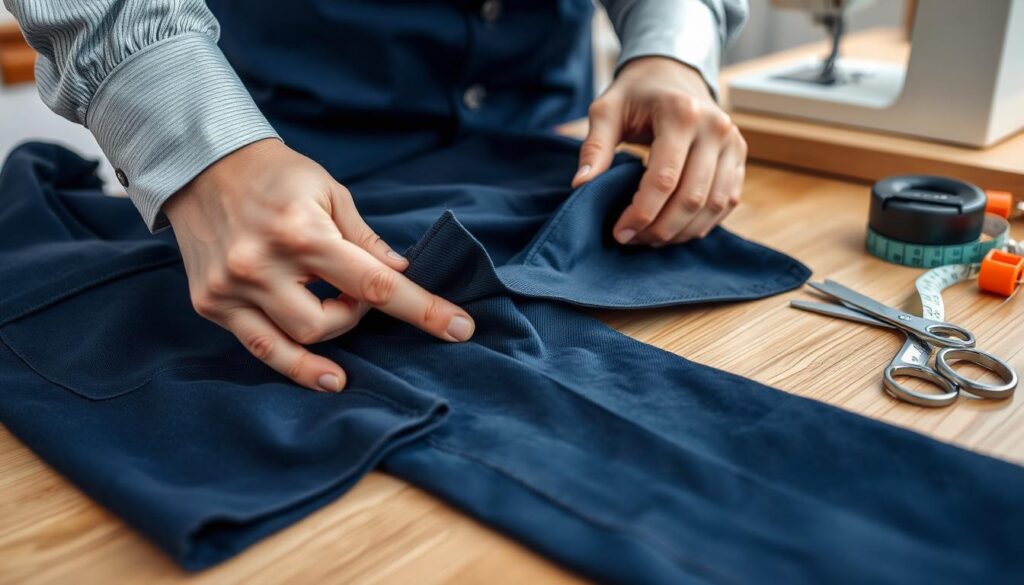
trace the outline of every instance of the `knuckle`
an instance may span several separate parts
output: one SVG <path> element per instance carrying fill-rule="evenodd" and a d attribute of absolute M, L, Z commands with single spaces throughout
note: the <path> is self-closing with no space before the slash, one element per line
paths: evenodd
<path fill-rule="evenodd" d="M 358 245 L 364 249 L 368 249 L 374 246 L 383 239 L 375 232 L 367 227 L 364 233 L 360 235 Z"/>
<path fill-rule="evenodd" d="M 381 268 L 372 270 L 365 275 L 361 284 L 361 293 L 362 299 L 373 306 L 380 306 L 389 303 L 394 295 L 397 284 L 396 274 L 386 269 Z"/>
<path fill-rule="evenodd" d="M 649 225 L 654 222 L 657 216 L 656 212 L 644 209 L 646 210 L 639 210 L 635 215 L 636 219 L 644 226 Z"/>
<path fill-rule="evenodd" d="M 325 333 L 324 328 L 320 325 L 313 324 L 309 325 L 306 325 L 297 330 L 293 338 L 297 342 L 303 345 L 307 345 L 316 343 L 322 340 Z"/>
<path fill-rule="evenodd" d="M 693 191 L 688 193 L 681 198 L 680 203 L 681 207 L 686 211 L 692 213 L 698 211 L 703 207 L 707 197 L 702 193 L 697 191 Z"/>
<path fill-rule="evenodd" d="M 273 356 L 275 345 L 274 341 L 270 336 L 258 334 L 246 338 L 244 344 L 253 356 L 262 361 L 268 361 Z"/>
<path fill-rule="evenodd" d="M 285 373 L 287 377 L 297 381 L 301 379 L 305 364 L 310 354 L 307 352 L 303 352 L 295 361 L 288 366 Z"/>
<path fill-rule="evenodd" d="M 598 139 L 592 138 L 588 138 L 582 145 L 580 150 L 581 158 L 588 160 L 592 160 L 601 154 L 605 149 L 604 145 Z"/>
<path fill-rule="evenodd" d="M 223 298 L 229 296 L 232 292 L 233 287 L 229 276 L 223 270 L 211 270 L 207 275 L 205 281 L 205 293 L 210 296 Z"/>
<path fill-rule="evenodd" d="M 322 240 L 318 235 L 309 231 L 297 231 L 291 233 L 279 241 L 283 248 L 292 252 L 300 254 L 310 253 L 318 250 L 321 246 Z"/>
<path fill-rule="evenodd" d="M 749 151 L 749 146 L 747 142 L 740 132 L 737 127 L 735 130 L 735 138 L 738 150 L 739 150 L 741 157 L 745 159 Z"/>
<path fill-rule="evenodd" d="M 651 174 L 650 183 L 652 188 L 659 193 L 666 194 L 672 192 L 678 185 L 679 174 L 675 169 L 669 168 L 661 168 L 656 170 Z"/>
<path fill-rule="evenodd" d="M 351 199 L 352 195 L 349 189 L 343 185 L 335 181 L 332 184 L 333 191 L 335 195 L 344 198 Z"/>
<path fill-rule="evenodd" d="M 198 314 L 209 319 L 215 315 L 217 310 L 218 304 L 214 296 L 204 289 L 193 291 L 190 296 L 191 302 L 194 309 Z"/>
<path fill-rule="evenodd" d="M 656 226 L 648 230 L 649 237 L 654 243 L 661 244 L 665 244 L 670 242 L 675 234 L 669 232 L 665 226 Z"/>
<path fill-rule="evenodd" d="M 304 205 L 292 204 L 285 209 L 270 227 L 271 239 L 284 249 L 295 252 L 306 252 L 316 249 L 321 242 L 320 231 L 315 224 L 315 219 L 312 214 Z"/>
<path fill-rule="evenodd" d="M 445 322 L 444 318 L 445 314 L 445 303 L 439 297 L 433 296 L 424 311 L 422 318 L 422 325 L 429 327 L 435 325 L 443 325 Z"/>
<path fill-rule="evenodd" d="M 701 117 L 702 111 L 700 103 L 694 98 L 688 95 L 680 93 L 675 93 L 664 96 L 665 106 L 667 108 L 685 122 L 692 122 L 696 121 Z"/>
<path fill-rule="evenodd" d="M 233 246 L 228 249 L 225 260 L 226 271 L 230 278 L 243 281 L 253 281 L 258 280 L 261 270 L 259 253 L 252 246 L 239 244 Z"/>
<path fill-rule="evenodd" d="M 602 99 L 598 99 L 593 101 L 588 108 L 588 116 L 591 118 L 596 118 L 600 119 L 611 115 L 612 105 L 608 100 Z"/>
<path fill-rule="evenodd" d="M 729 201 L 728 197 L 720 194 L 715 194 L 709 198 L 706 205 L 709 210 L 716 213 L 722 212 L 727 208 Z"/>
<path fill-rule="evenodd" d="M 724 113 L 719 111 L 712 116 L 711 125 L 712 132 L 720 139 L 725 139 L 733 130 L 734 126 L 729 116 Z"/>

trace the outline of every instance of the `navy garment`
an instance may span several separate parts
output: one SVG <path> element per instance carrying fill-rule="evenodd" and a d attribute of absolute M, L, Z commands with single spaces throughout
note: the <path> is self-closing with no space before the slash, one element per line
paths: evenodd
<path fill-rule="evenodd" d="M 261 110 L 288 145 L 322 163 L 341 181 L 439 147 L 458 133 L 488 129 L 541 130 L 584 116 L 594 93 L 591 42 L 593 0 L 505 0 L 486 8 L 484 0 L 293 0 L 285 6 L 274 0 L 207 0 L 221 27 L 220 46 Z"/>
<path fill-rule="evenodd" d="M 0 176 L 0 420 L 44 460 L 191 570 L 213 565 L 339 496 L 374 465 L 410 481 L 571 568 L 602 581 L 659 583 L 686 582 L 1020 582 L 1023 577 L 1024 469 L 694 363 L 625 337 L 569 305 L 619 307 L 757 298 L 799 286 L 809 274 L 799 262 L 718 229 L 703 241 L 659 250 L 616 246 L 603 228 L 629 200 L 642 170 L 628 157 L 590 185 L 569 193 L 578 143 L 555 138 L 477 135 L 349 186 L 373 227 L 400 246 L 425 232 L 408 251 L 410 278 L 464 306 L 478 323 L 469 343 L 447 344 L 386 316 L 371 313 L 352 333 L 314 348 L 345 366 L 349 387 L 337 396 L 301 390 L 250 357 L 231 335 L 191 311 L 183 268 L 170 236 L 149 236 L 128 201 L 101 196 L 93 165 L 56 146 L 29 144 L 13 152 Z"/>

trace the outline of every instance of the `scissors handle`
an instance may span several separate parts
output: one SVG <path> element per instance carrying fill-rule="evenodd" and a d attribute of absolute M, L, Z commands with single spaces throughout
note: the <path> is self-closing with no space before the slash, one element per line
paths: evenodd
<path fill-rule="evenodd" d="M 929 342 L 935 345 L 956 349 L 964 349 L 973 347 L 976 343 L 976 338 L 970 331 L 952 323 L 932 321 L 924 318 L 917 318 L 924 322 L 924 331 L 928 334 L 926 337 Z M 914 333 L 921 336 L 919 330 Z"/>
<path fill-rule="evenodd" d="M 935 362 L 936 367 L 943 377 L 947 378 L 969 393 L 985 398 L 999 400 L 1008 398 L 1012 396 L 1018 383 L 1017 373 L 1004 361 L 992 355 L 977 349 L 967 348 L 944 348 L 937 354 Z M 967 361 L 990 371 L 1002 380 L 1002 384 L 991 384 L 965 377 L 952 368 L 950 363 L 956 361 Z"/>
<path fill-rule="evenodd" d="M 885 369 L 883 375 L 883 387 L 894 398 L 914 404 L 927 407 L 941 407 L 950 405 L 956 400 L 960 390 L 957 385 L 934 370 L 925 366 L 909 365 L 896 365 L 890 364 Z M 941 389 L 942 393 L 933 393 L 919 392 L 903 386 L 894 378 L 898 376 L 908 376 L 923 380 Z"/>
<path fill-rule="evenodd" d="M 956 383 L 928 366 L 931 354 L 931 348 L 929 344 L 911 334 L 904 332 L 906 338 L 902 347 L 883 371 L 883 388 L 894 398 L 914 404 L 929 407 L 942 407 L 953 403 L 958 397 L 959 389 Z M 896 377 L 912 377 L 923 380 L 940 389 L 940 393 L 930 392 L 919 392 L 906 387 L 897 381 Z"/>

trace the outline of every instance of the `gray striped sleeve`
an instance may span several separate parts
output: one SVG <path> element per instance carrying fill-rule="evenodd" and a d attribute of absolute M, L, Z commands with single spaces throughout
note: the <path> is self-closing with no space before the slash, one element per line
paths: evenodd
<path fill-rule="evenodd" d="M 59 114 L 90 129 L 110 162 L 125 179 L 127 192 L 152 230 L 167 226 L 159 207 L 172 195 L 213 162 L 247 144 L 277 134 L 262 115 L 216 45 L 220 27 L 202 0 L 3 0 L 17 19 L 28 41 L 39 53 L 36 69 L 40 93 L 49 107 Z"/>
<path fill-rule="evenodd" d="M 617 69 L 629 61 L 643 56 L 662 56 L 675 59 L 688 65 L 700 72 L 712 92 L 716 94 L 721 52 L 728 43 L 739 33 L 748 15 L 747 0 L 602 0 L 623 46 Z"/>

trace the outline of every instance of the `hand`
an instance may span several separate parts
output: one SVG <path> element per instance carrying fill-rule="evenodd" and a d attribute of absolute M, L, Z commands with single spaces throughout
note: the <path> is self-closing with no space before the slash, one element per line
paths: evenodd
<path fill-rule="evenodd" d="M 659 246 L 703 237 L 738 204 L 744 180 L 747 146 L 736 126 L 714 101 L 702 77 L 693 69 L 676 61 L 661 57 L 646 57 L 631 61 L 624 66 L 609 89 L 592 104 L 589 111 L 589 133 L 581 149 L 580 165 L 572 185 L 578 187 L 609 169 L 617 145 L 623 141 L 650 144 L 650 157 L 638 191 L 613 228 L 613 236 L 618 242 Z"/>
<path fill-rule="evenodd" d="M 255 357 L 301 385 L 314 390 L 339 391 L 347 381 L 344 371 L 336 364 L 302 346 L 338 336 L 352 329 L 371 306 L 447 341 L 466 341 L 473 334 L 474 324 L 467 312 L 411 282 L 402 273 L 409 264 L 368 227 L 356 210 L 350 193 L 320 166 L 271 138 L 251 144 L 214 163 L 176 194 L 163 207 L 173 227 L 184 260 L 193 305 L 199 314 L 231 331 Z M 343 293 L 322 302 L 304 285 L 317 280 L 325 280 Z"/>

